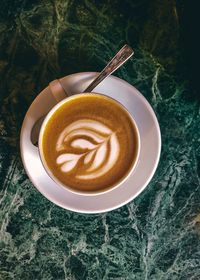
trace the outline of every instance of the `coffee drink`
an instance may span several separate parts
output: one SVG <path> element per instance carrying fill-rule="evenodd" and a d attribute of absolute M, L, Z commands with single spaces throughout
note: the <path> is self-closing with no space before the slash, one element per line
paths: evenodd
<path fill-rule="evenodd" d="M 138 155 L 138 146 L 139 146 L 137 129 L 131 117 L 121 104 L 108 97 L 98 94 L 89 94 L 78 94 L 67 99 L 58 106 L 43 125 L 43 130 L 40 142 L 40 152 L 42 160 L 53 177 L 66 187 L 79 192 L 98 192 L 113 187 L 125 178 L 135 163 Z"/>

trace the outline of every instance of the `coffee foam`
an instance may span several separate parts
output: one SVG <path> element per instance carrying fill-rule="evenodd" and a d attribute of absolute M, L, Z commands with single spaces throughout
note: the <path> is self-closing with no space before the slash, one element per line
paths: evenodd
<path fill-rule="evenodd" d="M 90 119 L 82 119 L 72 123 L 65 128 L 64 129 L 59 136 L 56 145 L 56 151 L 60 153 L 60 152 L 64 151 L 57 157 L 56 162 L 59 166 L 61 171 L 67 173 L 72 171 L 80 162 L 85 167 L 81 169 L 81 172 L 78 168 L 75 177 L 81 180 L 88 180 L 96 178 L 105 175 L 115 164 L 119 156 L 120 148 L 119 142 L 117 138 L 116 132 L 113 131 L 104 124 L 98 121 Z M 67 147 L 70 147 L 70 150 L 74 148 L 74 152 L 67 153 L 65 152 Z M 84 152 L 78 154 L 76 150 L 80 151 L 81 150 Z"/>

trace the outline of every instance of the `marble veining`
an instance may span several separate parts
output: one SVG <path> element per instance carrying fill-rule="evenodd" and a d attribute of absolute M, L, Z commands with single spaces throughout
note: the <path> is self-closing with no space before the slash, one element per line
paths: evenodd
<path fill-rule="evenodd" d="M 118 1 L 82 1 L 20 1 L 2 0 L 0 12 L 0 167 L 0 280 L 13 279 L 49 279 L 134 280 L 177 280 L 200 279 L 200 128 L 200 113 L 199 104 L 188 85 L 187 79 L 184 75 L 184 63 L 182 59 L 182 46 L 179 40 L 180 27 L 177 9 L 174 1 Z M 126 41 L 135 49 L 135 57 L 115 73 L 138 88 L 149 101 L 156 113 L 160 124 L 162 136 L 162 151 L 160 163 L 155 175 L 145 191 L 133 201 L 124 207 L 108 213 L 96 215 L 85 215 L 70 212 L 53 205 L 36 190 L 27 177 L 21 162 L 19 151 L 19 132 L 26 111 L 37 94 L 53 79 L 72 73 L 84 71 L 97 71 L 103 68 L 105 64 Z"/>

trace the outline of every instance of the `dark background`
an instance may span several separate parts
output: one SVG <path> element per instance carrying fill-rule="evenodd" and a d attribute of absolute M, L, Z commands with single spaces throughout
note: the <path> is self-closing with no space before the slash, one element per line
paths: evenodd
<path fill-rule="evenodd" d="M 15 0 L 1 0 L 0 5 L 0 279 L 28 279 L 123 280 L 179 280 L 200 279 L 200 152 L 200 115 L 198 95 L 199 91 L 199 1 L 151 0 L 95 0 L 45 0 L 41 1 Z M 159 122 L 162 136 L 162 150 L 159 165 L 153 178 L 144 191 L 135 199 L 127 205 L 108 213 L 96 215 L 85 215 L 71 212 L 56 206 L 40 194 L 28 179 L 20 158 L 19 141 L 21 125 L 28 108 L 37 95 L 52 80 L 75 72 L 100 71 L 109 60 L 124 43 L 130 44 L 135 49 L 135 55 L 124 66 L 117 70 L 115 74 L 137 88 L 146 98 L 155 112 Z"/>

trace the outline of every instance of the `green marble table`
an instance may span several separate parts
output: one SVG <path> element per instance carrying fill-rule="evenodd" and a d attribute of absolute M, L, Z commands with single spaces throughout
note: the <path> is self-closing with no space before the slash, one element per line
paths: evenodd
<path fill-rule="evenodd" d="M 174 1 L 120 0 L 107 1 L 77 0 L 34 1 L 22 0 L 2 0 L 0 7 L 0 225 L 0 279 L 34 280 L 45 279 L 71 279 L 112 280 L 133 279 L 140 280 L 168 279 L 195 280 L 200 279 L 200 198 L 200 114 L 199 102 L 193 93 L 186 77 L 182 54 L 183 46 L 180 39 L 180 30 L 179 15 Z M 158 168 L 151 182 L 142 194 L 129 204 L 117 210 L 105 214 L 91 215 L 77 214 L 57 207 L 41 195 L 32 184 L 25 173 L 20 157 L 19 144 L 20 128 L 27 109 L 40 91 L 53 79 L 77 72 L 101 70 L 109 59 L 126 42 L 135 49 L 135 57 L 116 72 L 117 76 L 124 79 L 139 89 L 151 104 L 159 120 L 162 136 L 162 153 Z"/>

